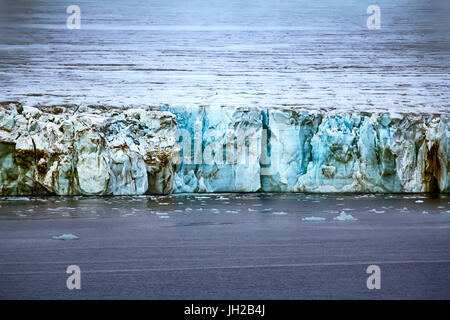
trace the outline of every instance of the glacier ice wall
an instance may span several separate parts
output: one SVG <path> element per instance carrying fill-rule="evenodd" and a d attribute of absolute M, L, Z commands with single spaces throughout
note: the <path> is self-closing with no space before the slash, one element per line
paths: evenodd
<path fill-rule="evenodd" d="M 351 114 L 328 114 L 324 116 L 315 135 L 311 139 L 311 160 L 308 165 L 305 173 L 299 176 L 296 182 L 292 187 L 291 191 L 322 192 L 427 192 L 448 191 L 448 177 L 449 173 L 448 148 L 449 144 L 448 127 L 448 117 L 431 115 L 407 116 L 384 113 L 380 114 L 358 113 Z"/>
<path fill-rule="evenodd" d="M 254 109 L 234 107 L 198 107 L 194 108 L 176 107 L 169 107 L 168 110 L 176 115 L 178 126 L 179 147 L 182 152 L 180 156 L 182 160 L 178 167 L 175 175 L 174 192 L 255 192 L 260 190 L 260 152 L 262 128 L 262 112 L 258 109 Z"/>
<path fill-rule="evenodd" d="M 448 114 L 402 114 L 390 113 L 309 111 L 298 108 L 249 109 L 241 108 L 216 108 L 202 107 L 196 108 L 168 107 L 169 111 L 176 114 L 178 125 L 186 137 L 192 136 L 192 141 L 202 141 L 197 147 L 197 164 L 179 164 L 176 173 L 174 192 L 251 192 L 255 191 L 276 192 L 449 192 L 449 168 L 448 150 L 450 143 Z M 239 139 L 235 146 L 237 154 L 246 152 L 260 153 L 245 164 L 216 162 L 207 164 L 201 162 L 202 151 L 227 149 L 229 132 L 238 128 L 242 129 L 236 136 L 248 135 L 256 139 Z M 222 162 L 227 156 L 220 154 L 219 158 Z"/>
<path fill-rule="evenodd" d="M 176 124 L 174 116 L 168 112 L 139 109 L 121 109 L 62 107 L 49 108 L 43 107 L 23 107 L 19 104 L 6 104 L 0 107 L 0 189 L 2 195 L 36 195 L 45 194 L 68 195 L 129 195 L 150 193 L 159 194 L 171 192 L 178 149 L 175 142 Z"/>
<path fill-rule="evenodd" d="M 69 195 L 122 195 L 209 192 L 449 192 L 449 116 L 445 114 L 401 114 L 385 112 L 360 112 L 314 111 L 295 108 L 197 107 L 164 107 L 143 109 L 65 106 L 55 107 L 25 107 L 18 103 L 1 103 L 0 108 L 0 195 L 35 195 L 46 194 Z"/>

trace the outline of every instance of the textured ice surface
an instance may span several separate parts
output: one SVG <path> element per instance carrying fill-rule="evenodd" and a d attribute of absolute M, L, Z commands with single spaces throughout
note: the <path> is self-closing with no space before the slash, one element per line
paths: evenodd
<path fill-rule="evenodd" d="M 355 112 L 330 112 L 310 111 L 297 108 L 254 109 L 232 108 L 193 107 L 189 108 L 168 108 L 177 115 L 178 127 L 187 131 L 194 141 L 202 141 L 202 145 L 196 143 L 199 151 L 217 150 L 213 165 L 199 162 L 195 164 L 183 164 L 177 167 L 174 192 L 259 191 L 280 192 L 449 192 L 449 164 L 448 149 L 450 145 L 448 114 L 410 114 Z M 245 144 L 243 139 L 237 141 L 237 150 L 259 150 L 261 154 L 253 157 L 251 162 L 244 165 L 226 163 L 226 158 L 221 151 L 226 149 L 228 131 L 235 129 L 245 129 L 255 144 L 261 142 L 261 148 Z"/>
<path fill-rule="evenodd" d="M 53 236 L 52 235 L 52 239 L 59 240 L 78 240 L 79 238 L 78 236 L 71 234 L 61 234 L 63 235 Z"/>
<path fill-rule="evenodd" d="M 351 215 L 352 214 L 346 214 L 343 210 L 339 215 L 333 218 L 333 220 L 340 221 L 351 221 L 358 220 Z"/>
<path fill-rule="evenodd" d="M 302 218 L 303 221 L 314 222 L 319 222 L 324 221 L 327 219 L 322 217 L 321 217 L 309 216 L 311 217 L 306 217 Z"/>
<path fill-rule="evenodd" d="M 270 0 L 262 1 L 247 0 L 149 1 L 144 7 L 138 0 L 103 2 L 80 0 L 82 29 L 68 30 L 65 23 L 65 6 L 53 0 L 0 2 L 0 101 L 21 101 L 25 112 L 0 114 L 0 194 L 138 194 L 180 192 L 260 191 L 279 192 L 449 192 L 448 130 L 450 41 L 448 21 L 450 2 L 446 1 L 377 0 L 382 12 L 382 29 L 370 31 L 366 25 L 368 2 L 355 0 Z M 201 136 L 193 138 L 205 151 L 210 163 L 184 162 L 173 173 L 176 154 L 174 125 L 137 110 L 84 114 L 84 107 L 95 104 L 142 107 L 161 104 L 185 106 L 168 108 L 177 116 L 178 128 L 193 134 L 198 127 Z M 228 129 L 247 129 L 249 138 L 261 141 L 261 151 L 250 154 L 259 161 L 243 164 L 221 164 L 219 149 L 224 146 Z M 36 105 L 77 104 L 81 112 L 54 114 L 32 108 Z M 246 145 L 237 134 L 237 151 Z"/>
<path fill-rule="evenodd" d="M 260 110 L 256 108 L 251 109 L 247 108 L 199 107 L 192 108 L 176 107 L 171 107 L 167 109 L 176 115 L 179 132 L 179 144 L 182 151 L 180 157 L 184 160 L 178 167 L 175 175 L 174 186 L 174 192 L 254 192 L 260 190 L 260 151 L 262 128 L 262 115 Z"/>
<path fill-rule="evenodd" d="M 120 195 L 205 192 L 407 192 L 449 192 L 449 117 L 447 113 L 435 114 L 311 111 L 298 108 L 190 107 L 160 107 L 161 110 L 96 107 L 28 107 L 15 103 L 0 105 L 0 189 L 2 195 L 56 194 L 61 195 Z"/>
<path fill-rule="evenodd" d="M 268 124 L 269 132 L 276 137 L 270 143 L 275 142 L 280 150 L 274 153 L 272 145 L 271 165 L 275 167 L 276 175 L 262 176 L 262 190 L 267 191 L 341 192 L 403 192 L 448 191 L 449 162 L 448 153 L 450 139 L 448 119 L 448 115 L 402 115 L 398 114 L 357 112 L 349 113 L 329 112 L 320 114 L 309 112 L 277 109 L 268 111 Z"/>
<path fill-rule="evenodd" d="M 172 189 L 173 168 L 178 150 L 175 144 L 175 117 L 168 112 L 139 109 L 123 109 L 63 107 L 23 107 L 19 104 L 6 104 L 0 107 L 0 190 L 3 195 L 55 194 L 60 195 L 131 195 L 149 193 L 170 193 Z"/>

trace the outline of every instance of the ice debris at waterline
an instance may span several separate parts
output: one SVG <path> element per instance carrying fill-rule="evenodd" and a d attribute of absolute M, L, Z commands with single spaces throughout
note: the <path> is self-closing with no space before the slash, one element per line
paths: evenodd
<path fill-rule="evenodd" d="M 53 236 L 52 235 L 52 239 L 59 240 L 78 240 L 79 238 L 78 236 L 71 234 L 61 234 L 63 235 Z"/>
<path fill-rule="evenodd" d="M 314 222 L 319 222 L 327 220 L 325 219 L 327 218 L 319 217 L 312 216 L 310 217 L 306 217 L 302 218 L 303 221 Z"/>
<path fill-rule="evenodd" d="M 287 212 L 279 211 L 278 212 L 274 212 L 271 214 L 278 215 L 287 215 Z"/>
<path fill-rule="evenodd" d="M 358 220 L 352 216 L 353 215 L 347 214 L 343 211 L 339 214 L 339 216 L 334 217 L 333 220 L 340 221 L 353 221 Z"/>
<path fill-rule="evenodd" d="M 450 143 L 448 114 L 407 114 L 372 112 L 305 111 L 299 107 L 265 109 L 238 107 L 164 107 L 142 109 L 95 106 L 41 106 L 31 107 L 9 102 L 0 104 L 0 195 L 127 195 L 214 192 L 449 192 L 450 169 L 448 151 Z"/>

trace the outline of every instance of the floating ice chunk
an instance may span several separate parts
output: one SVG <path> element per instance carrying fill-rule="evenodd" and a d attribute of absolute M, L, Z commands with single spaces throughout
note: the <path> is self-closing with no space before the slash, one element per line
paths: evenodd
<path fill-rule="evenodd" d="M 129 213 L 127 213 L 120 216 L 124 217 L 132 216 L 135 214 Z"/>
<path fill-rule="evenodd" d="M 303 221 L 314 222 L 318 222 L 327 220 L 325 219 L 327 218 L 319 217 L 312 216 L 308 217 L 302 218 Z"/>
<path fill-rule="evenodd" d="M 422 211 L 422 214 L 429 214 L 429 212 L 427 211 Z"/>
<path fill-rule="evenodd" d="M 31 199 L 27 197 L 8 197 L 1 200 L 12 201 L 28 201 Z"/>
<path fill-rule="evenodd" d="M 280 211 L 278 212 L 274 212 L 271 214 L 278 215 L 287 215 L 287 212 L 284 212 Z"/>
<path fill-rule="evenodd" d="M 168 214 L 165 212 L 156 212 L 156 215 L 161 216 L 165 216 Z"/>
<path fill-rule="evenodd" d="M 239 211 L 231 210 L 227 210 L 226 212 L 228 213 L 237 214 L 238 212 Z"/>
<path fill-rule="evenodd" d="M 248 209 L 249 212 L 253 212 L 257 211 L 257 210 L 249 208 Z"/>
<path fill-rule="evenodd" d="M 342 211 L 339 216 L 333 218 L 333 220 L 342 221 L 351 221 L 358 220 L 352 216 L 353 215 L 347 214 L 343 211 Z"/>
<path fill-rule="evenodd" d="M 52 236 L 52 239 L 59 240 L 78 240 L 79 238 L 79 237 L 73 234 L 61 234 L 63 235 Z"/>
<path fill-rule="evenodd" d="M 416 200 L 415 203 L 422 203 L 425 201 L 421 200 Z"/>
<path fill-rule="evenodd" d="M 369 210 L 369 212 L 380 213 L 385 213 L 385 211 L 384 210 L 380 210 L 373 209 Z"/>

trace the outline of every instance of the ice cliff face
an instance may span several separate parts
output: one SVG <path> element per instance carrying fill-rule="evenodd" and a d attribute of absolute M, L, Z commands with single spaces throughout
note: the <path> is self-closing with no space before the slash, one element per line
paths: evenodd
<path fill-rule="evenodd" d="M 278 167 L 275 175 L 262 176 L 262 189 L 266 191 L 327 192 L 448 192 L 449 165 L 448 152 L 450 138 L 448 134 L 448 115 L 402 115 L 383 113 L 326 113 L 322 114 L 298 112 L 294 110 L 269 110 L 267 124 L 278 150 L 272 153 L 271 164 Z"/>
<path fill-rule="evenodd" d="M 181 160 L 175 175 L 174 192 L 255 192 L 260 190 L 260 153 L 262 130 L 262 112 L 257 109 L 221 107 L 214 108 L 200 107 L 193 108 L 171 107 L 167 109 L 177 116 L 179 144 L 182 151 Z"/>
<path fill-rule="evenodd" d="M 195 155 L 188 157 L 189 164 L 182 163 L 177 167 L 174 192 L 251 192 L 255 191 L 278 192 L 449 192 L 449 174 L 450 176 L 448 151 L 450 144 L 448 115 L 438 114 L 403 115 L 399 114 L 359 112 L 349 113 L 308 111 L 297 108 L 250 109 L 240 108 L 183 108 L 171 107 L 167 109 L 176 115 L 182 142 L 192 137 Z M 244 156 L 242 163 L 237 159 L 227 163 L 229 152 Z M 205 157 L 211 158 L 211 151 L 215 154 L 214 160 L 207 163 Z M 180 150 L 186 150 L 186 143 L 180 143 Z M 198 159 L 196 163 L 192 164 L 192 156 Z M 239 137 L 230 142 L 229 137 Z"/>
<path fill-rule="evenodd" d="M 121 195 L 155 193 L 167 193 L 172 192 L 174 165 L 178 150 L 175 141 L 176 126 L 175 117 L 167 112 L 138 109 L 89 108 L 63 107 L 50 108 L 42 107 L 23 107 L 19 104 L 4 104 L 0 108 L 0 189 L 2 195 L 23 195 L 43 194 L 72 195 Z"/>
<path fill-rule="evenodd" d="M 54 194 L 63 195 L 121 195 L 195 192 L 449 192 L 449 116 L 445 114 L 401 114 L 389 113 L 308 111 L 297 108 L 280 108 L 266 109 L 235 107 L 161 107 L 157 110 L 90 107 L 23 107 L 17 103 L 3 103 L 0 107 L 0 194 L 6 195 Z"/>

